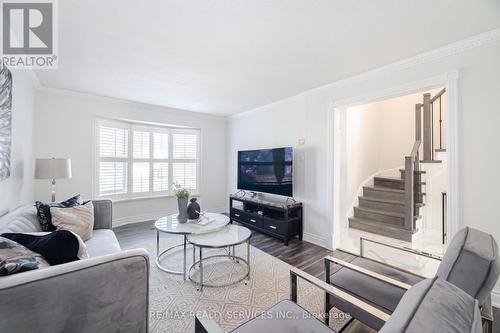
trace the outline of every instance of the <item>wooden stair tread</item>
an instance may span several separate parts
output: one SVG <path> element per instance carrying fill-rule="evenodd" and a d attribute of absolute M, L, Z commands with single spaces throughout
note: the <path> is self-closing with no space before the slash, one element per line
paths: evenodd
<path fill-rule="evenodd" d="M 435 149 L 435 152 L 446 152 L 446 149 Z"/>
<path fill-rule="evenodd" d="M 399 226 L 391 224 L 388 224 L 378 221 L 365 218 L 356 217 L 352 216 L 353 217 L 349 217 L 349 220 L 354 220 L 361 223 L 368 224 L 374 226 L 381 226 L 386 229 L 390 229 L 407 231 L 411 232 L 403 227 L 405 226 Z"/>
<path fill-rule="evenodd" d="M 402 183 L 406 182 L 404 180 L 400 178 L 390 177 L 381 177 L 377 176 L 373 178 L 380 181 L 384 181 L 398 183 Z M 427 183 L 423 182 L 414 182 L 414 184 L 419 185 L 424 185 Z"/>
<path fill-rule="evenodd" d="M 420 160 L 420 163 L 442 163 L 442 161 L 440 160 Z"/>

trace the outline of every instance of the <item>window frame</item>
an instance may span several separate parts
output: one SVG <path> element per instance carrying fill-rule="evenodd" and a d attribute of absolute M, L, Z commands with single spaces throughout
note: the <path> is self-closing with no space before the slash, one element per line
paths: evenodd
<path fill-rule="evenodd" d="M 93 174 L 94 178 L 93 185 L 93 194 L 95 198 L 104 199 L 110 199 L 114 201 L 123 201 L 164 197 L 170 197 L 174 196 L 173 189 L 173 162 L 194 162 L 196 165 L 196 188 L 191 190 L 191 194 L 196 196 L 200 193 L 201 149 L 201 130 L 198 128 L 189 128 L 170 126 L 165 126 L 157 124 L 147 124 L 136 122 L 96 118 L 94 126 L 94 155 Z M 100 186 L 99 181 L 100 163 L 103 162 L 127 162 L 127 193 L 119 194 L 100 195 Z M 128 153 L 126 158 L 106 157 L 100 157 L 100 126 L 112 127 L 126 129 L 128 132 Z M 173 133 L 195 134 L 197 139 L 196 142 L 196 159 L 173 159 Z M 134 163 L 146 162 L 149 163 L 149 191 L 133 193 L 133 167 Z M 133 154 L 133 142 L 134 131 L 149 132 L 149 158 L 135 158 Z M 168 189 L 163 191 L 154 191 L 154 163 L 168 163 Z M 154 158 L 154 133 L 161 133 L 168 134 L 168 154 L 167 159 L 159 158 Z"/>

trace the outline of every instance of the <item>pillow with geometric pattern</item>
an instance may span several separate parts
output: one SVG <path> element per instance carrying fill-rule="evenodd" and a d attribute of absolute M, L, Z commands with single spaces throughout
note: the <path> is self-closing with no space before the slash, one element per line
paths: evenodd
<path fill-rule="evenodd" d="M 77 206 L 82 204 L 80 194 L 77 195 L 62 202 L 58 203 L 44 203 L 36 200 L 37 215 L 43 231 L 55 231 L 56 227 L 52 223 L 52 218 L 50 210 L 51 207 L 55 207 L 64 208 Z"/>

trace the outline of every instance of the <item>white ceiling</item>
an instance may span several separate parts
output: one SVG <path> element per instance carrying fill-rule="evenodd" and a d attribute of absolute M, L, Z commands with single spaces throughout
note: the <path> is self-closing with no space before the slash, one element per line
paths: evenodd
<path fill-rule="evenodd" d="M 258 107 L 340 79 L 490 30 L 500 27 L 500 0 L 376 0 L 142 0 L 59 0 L 59 69 L 36 72 L 43 86 L 61 88 L 164 106 L 214 114 L 227 115 Z"/>

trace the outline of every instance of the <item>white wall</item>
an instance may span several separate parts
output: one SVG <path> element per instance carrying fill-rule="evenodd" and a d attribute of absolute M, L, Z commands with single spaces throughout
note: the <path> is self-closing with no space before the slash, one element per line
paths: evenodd
<path fill-rule="evenodd" d="M 230 122 L 229 149 L 229 191 L 234 191 L 235 185 L 234 151 L 243 147 L 274 146 L 285 141 L 290 144 L 294 143 L 296 138 L 303 136 L 307 143 L 301 149 L 305 152 L 299 192 L 303 195 L 305 205 L 305 230 L 318 239 L 328 239 L 328 245 L 332 245 L 332 231 L 333 218 L 330 214 L 330 205 L 325 178 L 331 163 L 327 159 L 327 122 L 335 101 L 350 99 L 422 80 L 454 70 L 460 70 L 459 87 L 459 183 L 461 194 L 459 205 L 462 225 L 469 225 L 492 233 L 500 242 L 500 230 L 497 213 L 494 209 L 500 202 L 498 191 L 500 180 L 496 175 L 500 159 L 496 146 L 500 139 L 498 128 L 500 117 L 498 110 L 500 103 L 500 67 L 497 62 L 500 57 L 499 32 L 494 38 L 490 36 L 453 45 L 398 64 L 349 79 L 327 85 L 301 94 L 233 117 Z"/>
<path fill-rule="evenodd" d="M 142 104 L 48 88 L 44 88 L 36 92 L 35 139 L 35 157 L 68 157 L 72 158 L 73 178 L 68 180 L 59 180 L 57 184 L 57 199 L 64 199 L 78 193 L 87 199 L 92 197 L 93 166 L 94 148 L 93 144 L 94 118 L 99 117 L 143 121 L 201 128 L 201 157 L 200 204 L 204 210 L 223 210 L 227 204 L 226 144 L 227 122 L 225 118 L 167 108 L 157 107 Z M 133 200 L 114 203 L 114 226 L 119 224 L 149 220 L 177 211 L 175 198 L 161 198 Z M 35 195 L 37 200 L 50 200 L 50 181 L 37 180 L 35 186 Z"/>
<path fill-rule="evenodd" d="M 0 210 L 5 209 L 12 209 L 19 205 L 33 203 L 33 130 L 34 108 L 34 88 L 35 86 L 33 73 L 27 71 L 13 70 L 12 75 L 13 79 L 12 98 L 12 144 L 11 167 L 11 174 L 10 178 L 0 182 Z"/>

